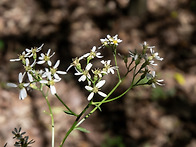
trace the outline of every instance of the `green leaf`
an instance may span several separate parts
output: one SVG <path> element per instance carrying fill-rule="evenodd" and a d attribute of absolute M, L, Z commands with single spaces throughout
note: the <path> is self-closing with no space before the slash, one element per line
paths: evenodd
<path fill-rule="evenodd" d="M 102 112 L 101 107 L 95 104 L 95 106 L 100 110 L 98 111 Z"/>
<path fill-rule="evenodd" d="M 76 127 L 78 128 L 74 128 L 82 132 L 86 133 L 90 133 L 91 132 L 86 129 L 81 127 Z"/>
<path fill-rule="evenodd" d="M 74 115 L 75 116 L 72 112 L 64 110 L 64 114 L 65 113 L 69 115 Z"/>

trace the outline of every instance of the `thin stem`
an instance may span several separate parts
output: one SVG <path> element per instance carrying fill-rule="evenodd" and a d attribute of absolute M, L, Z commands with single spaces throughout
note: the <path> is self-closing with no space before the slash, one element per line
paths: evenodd
<path fill-rule="evenodd" d="M 55 95 L 58 99 L 67 109 L 69 111 L 75 116 L 79 116 L 71 110 L 62 100 L 58 95 L 59 94 L 55 94 Z"/>
<path fill-rule="evenodd" d="M 86 111 L 90 106 L 91 104 L 92 106 L 92 102 L 89 102 L 87 105 L 79 115 L 78 114 L 76 119 L 69 130 L 68 131 L 62 141 L 59 147 L 62 147 L 65 141 L 70 134 L 77 126 L 77 124 L 80 118 Z"/>
<path fill-rule="evenodd" d="M 81 120 L 80 121 L 76 126 L 77 127 L 81 124 L 93 113 L 102 105 L 113 92 L 117 89 L 124 79 L 125 77 L 120 80 L 119 81 L 116 85 L 110 92 L 107 96 L 108 97 L 105 97 L 102 101 L 98 103 L 94 109 L 89 112 L 91 113 L 89 113 Z"/>
<path fill-rule="evenodd" d="M 130 84 L 132 85 L 124 92 L 118 96 L 105 101 L 104 103 L 107 103 L 115 100 L 120 98 L 125 95 L 128 91 L 132 89 L 134 87 L 139 85 L 137 84 L 143 79 L 141 77 L 134 85 Z M 145 85 L 146 83 L 142 84 L 139 84 L 140 85 Z"/>
<path fill-rule="evenodd" d="M 119 80 L 121 80 L 120 71 L 119 73 L 118 66 L 116 56 L 116 46 L 113 53 L 115 64 L 115 65 L 117 68 L 117 73 Z"/>
<path fill-rule="evenodd" d="M 48 99 L 48 96 L 45 95 L 43 91 L 41 91 L 43 96 L 45 97 L 47 103 L 50 113 L 51 120 L 52 130 L 52 147 L 54 147 L 54 118 L 51 106 Z"/>

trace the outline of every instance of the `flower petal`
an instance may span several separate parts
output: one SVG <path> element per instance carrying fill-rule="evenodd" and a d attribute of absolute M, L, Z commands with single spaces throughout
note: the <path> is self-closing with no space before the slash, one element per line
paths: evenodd
<path fill-rule="evenodd" d="M 89 101 L 93 98 L 94 94 L 95 93 L 91 92 L 88 97 L 87 100 Z"/>
<path fill-rule="evenodd" d="M 105 80 L 102 80 L 100 81 L 96 84 L 97 89 L 98 88 L 102 87 L 105 83 Z"/>
<path fill-rule="evenodd" d="M 106 97 L 107 95 L 104 93 L 100 91 L 98 91 L 98 94 L 102 96 L 102 97 Z"/>
<path fill-rule="evenodd" d="M 56 89 L 54 85 L 52 85 L 50 86 L 51 94 L 54 95 L 56 94 Z"/>
<path fill-rule="evenodd" d="M 93 88 L 89 86 L 85 86 L 85 89 L 89 91 L 92 91 L 93 89 Z"/>
<path fill-rule="evenodd" d="M 22 100 L 23 100 L 27 97 L 27 93 L 25 88 L 22 88 L 20 91 L 19 95 L 19 99 Z"/>

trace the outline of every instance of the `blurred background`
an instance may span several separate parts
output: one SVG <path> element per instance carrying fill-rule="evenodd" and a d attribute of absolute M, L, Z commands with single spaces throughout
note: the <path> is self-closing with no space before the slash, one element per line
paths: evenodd
<path fill-rule="evenodd" d="M 196 0 L 79 0 L 1 0 L 0 3 L 0 108 L 0 146 L 3 146 L 7 141 L 8 147 L 12 147 L 14 142 L 11 131 L 16 127 L 22 127 L 22 131 L 26 131 L 30 138 L 36 141 L 32 146 L 35 147 L 51 147 L 51 141 L 50 117 L 44 111 L 49 111 L 44 98 L 40 94 L 35 91 L 30 91 L 28 97 L 23 101 L 18 99 L 19 90 L 5 87 L 7 82 L 18 82 L 18 74 L 23 68 L 20 63 L 14 62 L 10 63 L 9 60 L 18 56 L 24 49 L 39 46 L 44 42 L 43 52 L 47 52 L 50 47 L 56 53 L 53 59 L 55 63 L 57 59 L 61 60 L 60 70 L 66 70 L 74 58 L 88 52 L 94 45 L 99 46 L 100 44 L 99 38 L 105 38 L 107 34 L 113 35 L 118 34 L 123 41 L 118 47 L 118 51 L 122 54 L 127 54 L 129 50 L 141 49 L 140 44 L 147 40 L 149 45 L 156 45 L 156 50 L 164 59 L 156 69 L 159 71 L 159 77 L 165 79 L 165 86 L 153 89 L 149 86 L 138 87 L 132 90 L 121 99 L 117 101 L 106 104 L 102 106 L 102 112 L 97 111 L 81 125 L 92 133 L 86 134 L 75 130 L 69 137 L 65 145 L 71 147 L 196 147 Z M 75 111 L 79 113 L 85 106 L 87 102 L 86 98 L 88 94 L 85 91 L 83 86 L 77 82 L 78 78 L 73 76 L 74 70 L 70 70 L 68 75 L 62 76 L 63 80 L 56 84 L 57 92 L 66 103 Z M 66 131 L 74 121 L 74 117 L 71 117 L 62 112 L 62 106 L 55 97 L 50 96 L 50 101 L 53 107 L 55 115 L 55 131 L 56 135 L 55 146 L 59 145 Z M 107 77 L 107 83 L 102 90 L 107 93 L 116 82 L 113 77 Z M 128 86 L 130 81 L 128 79 L 116 93 L 117 95 L 125 90 Z M 102 54 L 108 59 L 110 59 L 110 51 L 103 50 Z M 119 60 L 120 66 L 124 63 Z"/>

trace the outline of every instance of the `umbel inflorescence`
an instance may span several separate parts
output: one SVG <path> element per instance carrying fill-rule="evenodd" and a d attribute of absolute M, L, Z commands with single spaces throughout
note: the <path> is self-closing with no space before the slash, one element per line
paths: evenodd
<path fill-rule="evenodd" d="M 137 86 L 148 85 L 152 85 L 153 88 L 156 88 L 156 85 L 163 85 L 163 79 L 159 80 L 157 79 L 157 75 L 154 69 L 159 65 L 155 62 L 163 60 L 155 50 L 155 46 L 149 46 L 145 41 L 141 46 L 140 50 L 129 51 L 127 55 L 122 55 L 118 54 L 117 46 L 123 41 L 117 37 L 118 35 L 113 36 L 107 35 L 107 37 L 103 39 L 100 39 L 101 43 L 100 47 L 93 46 L 91 50 L 83 55 L 79 57 L 74 58 L 71 63 L 69 67 L 65 67 L 65 71 L 59 71 L 58 68 L 61 60 L 57 60 L 54 64 L 51 59 L 55 54 L 50 48 L 46 53 L 42 53 L 43 43 L 39 48 L 35 47 L 30 49 L 26 49 L 19 55 L 17 59 L 12 59 L 9 61 L 16 62 L 21 62 L 24 68 L 24 71 L 19 73 L 18 78 L 18 84 L 8 83 L 8 86 L 14 87 L 18 87 L 20 90 L 19 99 L 24 100 L 27 96 L 27 91 L 30 89 L 34 89 L 40 91 L 46 99 L 50 112 L 52 123 L 52 146 L 54 146 L 54 120 L 52 110 L 48 98 L 48 92 L 49 90 L 53 96 L 54 94 L 62 104 L 67 110 L 63 111 L 67 114 L 76 116 L 76 119 L 73 124 L 65 135 L 61 143 L 60 147 L 64 144 L 65 140 L 74 129 L 85 130 L 78 127 L 84 121 L 97 109 L 101 110 L 101 105 L 105 103 L 113 101 L 123 97 L 128 91 Z M 63 101 L 58 95 L 55 87 L 55 83 L 61 81 L 60 75 L 65 75 L 69 72 L 71 68 L 74 68 L 75 73 L 73 74 L 78 77 L 78 82 L 86 82 L 84 87 L 89 93 L 87 100 L 88 104 L 80 114 L 74 113 Z M 101 89 L 106 82 L 104 76 L 108 76 L 111 74 L 116 74 L 118 81 L 111 91 L 108 93 L 103 92 Z M 115 97 L 110 96 L 119 88 L 121 84 L 126 78 L 130 73 L 132 78 L 133 79 L 127 78 L 131 85 L 120 95 Z M 124 75 L 121 75 L 117 60 L 117 56 L 120 56 L 124 62 L 126 71 Z M 110 49 L 113 56 L 114 62 L 112 62 L 112 59 L 106 60 L 100 51 Z M 95 66 L 93 60 L 96 60 L 100 62 L 100 66 L 98 67 Z M 96 95 L 101 97 L 100 101 L 94 101 L 94 96 Z M 86 111 L 91 106 L 95 106 L 89 113 L 85 115 Z M 40 64 L 44 65 L 42 69 L 38 68 Z M 47 92 L 44 92 L 44 87 L 48 88 Z M 110 64 L 114 63 L 114 65 Z"/>

